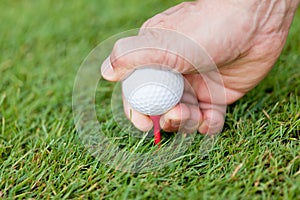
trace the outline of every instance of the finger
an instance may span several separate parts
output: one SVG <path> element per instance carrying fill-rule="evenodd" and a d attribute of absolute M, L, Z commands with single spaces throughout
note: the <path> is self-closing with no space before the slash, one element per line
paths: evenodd
<path fill-rule="evenodd" d="M 153 125 L 152 121 L 149 116 L 143 114 L 138 112 L 132 108 L 130 106 L 127 101 L 123 98 L 123 105 L 125 114 L 128 119 L 132 122 L 135 127 L 142 131 L 147 131 L 151 130 L 151 129 Z"/>
<path fill-rule="evenodd" d="M 192 92 L 196 95 L 199 102 L 211 103 L 208 105 L 223 105 L 228 104 L 228 92 L 229 90 L 225 87 L 224 83 L 223 78 L 218 71 L 209 71 L 211 72 L 203 73 L 199 74 L 187 75 L 184 76 L 187 81 L 192 85 L 190 86 L 186 85 L 185 90 L 192 88 Z"/>
<path fill-rule="evenodd" d="M 187 120 L 188 120 L 190 116 L 190 112 L 188 107 L 184 104 L 180 103 L 163 115 L 161 117 L 160 123 L 162 129 L 168 132 L 177 131 L 180 126 L 183 123 Z"/>
<path fill-rule="evenodd" d="M 181 103 L 180 103 L 164 115 L 161 119 L 161 125 L 164 130 L 170 132 L 180 130 L 180 131 L 184 131 L 186 133 L 191 133 L 196 131 L 202 121 L 202 116 L 198 106 Z"/>
<path fill-rule="evenodd" d="M 147 40 L 144 36 L 134 36 L 132 37 L 124 38 L 117 41 L 114 46 L 110 56 L 104 61 L 101 67 L 101 72 L 103 77 L 108 80 L 113 81 L 118 81 L 122 80 L 125 76 L 134 70 L 134 68 L 148 64 L 149 65 L 152 63 L 159 63 L 160 58 L 157 56 L 153 56 L 150 54 L 155 54 L 153 48 L 151 49 L 150 45 Z M 162 54 L 157 54 L 160 55 Z"/>
<path fill-rule="evenodd" d="M 219 133 L 222 129 L 224 125 L 225 118 L 226 106 L 222 105 L 212 105 L 208 104 L 200 103 L 200 108 L 202 112 L 203 116 L 203 122 L 199 127 L 199 132 L 203 134 L 207 134 L 211 135 Z"/>
<path fill-rule="evenodd" d="M 104 75 L 108 80 L 115 81 L 121 80 L 136 68 L 148 66 L 155 67 L 168 67 L 180 73 L 190 73 L 195 71 L 194 66 L 193 68 L 191 54 L 196 54 L 197 50 L 193 49 L 194 42 L 193 42 L 179 34 L 173 31 L 153 28 L 154 29 L 147 29 L 147 34 L 125 38 L 121 39 L 115 43 L 113 50 L 110 56 L 111 67 L 109 73 Z M 188 41 L 192 44 L 188 45 Z"/>
<path fill-rule="evenodd" d="M 202 116 L 199 107 L 198 101 L 194 91 L 192 87 L 187 79 L 184 79 L 184 92 L 181 99 L 179 104 L 174 108 L 164 115 L 161 121 L 163 129 L 169 131 L 174 131 L 178 130 L 183 131 L 189 133 L 195 132 L 199 126 L 202 121 Z"/>
<path fill-rule="evenodd" d="M 200 110 L 198 105 L 195 105 L 187 104 L 188 107 L 190 112 L 190 116 L 188 120 L 185 120 L 185 121 L 181 127 L 179 127 L 179 131 L 181 132 L 188 133 L 193 133 L 197 132 L 198 127 L 199 127 L 203 120 L 202 114 Z"/>
<path fill-rule="evenodd" d="M 199 103 L 198 105 L 198 100 L 197 95 L 193 87 L 194 86 L 190 84 L 194 83 L 190 81 L 190 79 L 186 78 L 192 75 L 190 75 L 184 75 L 184 92 L 183 94 L 180 102 L 187 104 L 193 105 L 197 105 L 198 107 Z"/>
<path fill-rule="evenodd" d="M 102 64 L 101 69 L 101 73 L 103 77 L 104 78 L 108 80 L 112 80 L 110 81 L 114 80 L 111 78 L 114 77 L 114 71 L 112 65 L 111 66 L 110 56 L 105 59 L 105 60 Z"/>
<path fill-rule="evenodd" d="M 101 67 L 101 71 L 104 78 L 111 81 L 119 81 L 123 79 L 135 69 L 141 67 L 149 66 L 162 68 L 169 67 L 176 71 L 181 72 L 178 66 L 186 66 L 184 59 L 178 59 L 176 54 L 170 53 L 164 41 L 159 34 L 152 34 L 148 34 L 143 36 L 135 36 L 121 39 L 115 43 L 113 50 L 110 56 L 104 62 Z"/>

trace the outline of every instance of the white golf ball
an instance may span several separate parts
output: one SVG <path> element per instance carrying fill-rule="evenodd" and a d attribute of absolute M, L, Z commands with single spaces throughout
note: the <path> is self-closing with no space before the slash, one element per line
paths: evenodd
<path fill-rule="evenodd" d="M 122 88 L 123 94 L 125 98 L 132 108 L 144 114 L 152 116 L 160 115 L 165 113 L 176 105 L 180 100 L 182 96 L 184 88 L 184 80 L 182 75 L 173 71 L 164 69 L 146 68 L 141 68 L 136 70 L 122 82 Z"/>

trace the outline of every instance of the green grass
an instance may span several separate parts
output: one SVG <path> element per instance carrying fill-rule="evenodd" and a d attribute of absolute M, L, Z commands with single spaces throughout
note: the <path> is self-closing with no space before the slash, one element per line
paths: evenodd
<path fill-rule="evenodd" d="M 300 199 L 300 50 L 300 17 L 299 12 L 294 22 L 285 48 L 275 67 L 264 81 L 242 99 L 229 107 L 224 131 L 217 139 L 212 149 L 205 156 L 199 149 L 199 143 L 203 137 L 198 136 L 182 158 L 168 166 L 155 172 L 143 173 L 129 173 L 118 171 L 98 161 L 84 147 L 75 129 L 72 111 L 72 90 L 77 70 L 89 52 L 99 43 L 112 35 L 133 28 L 137 28 L 149 17 L 179 2 L 180 1 L 140 1 L 136 0 L 120 1 L 74 1 L 70 4 L 65 1 L 10 1 L 6 0 L 1 2 L 0 13 L 0 84 L 0 198 L 64 198 L 161 199 Z M 113 83 L 105 83 L 105 87 L 99 89 L 99 119 L 108 135 L 118 136 L 118 128 L 111 118 L 109 102 Z M 131 150 L 139 140 L 124 136 L 118 143 L 123 147 Z M 146 142 L 142 152 L 148 147 Z"/>

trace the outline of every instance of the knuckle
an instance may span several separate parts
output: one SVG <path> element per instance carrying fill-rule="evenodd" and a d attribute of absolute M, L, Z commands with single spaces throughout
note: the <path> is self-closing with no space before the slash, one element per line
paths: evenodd
<path fill-rule="evenodd" d="M 153 18 L 149 20 L 148 27 L 164 28 L 167 26 L 167 25 L 166 21 L 167 22 L 164 16 L 162 15 L 164 14 L 159 14 L 157 15 Z"/>
<path fill-rule="evenodd" d="M 179 8 L 183 8 L 187 6 L 188 2 L 183 2 L 179 4 L 178 5 Z"/>
<path fill-rule="evenodd" d="M 151 18 L 144 22 L 144 25 L 143 23 L 142 28 L 154 28 L 152 27 L 159 28 L 165 28 L 167 25 L 168 19 L 168 15 L 167 15 L 164 13 L 161 13 L 157 14 Z"/>
<path fill-rule="evenodd" d="M 111 62 L 114 69 L 119 68 L 123 68 L 121 67 L 127 66 L 128 62 L 127 56 L 125 55 L 121 56 L 120 56 L 116 58 L 112 61 Z"/>
<path fill-rule="evenodd" d="M 189 10 L 192 5 L 193 7 L 193 2 L 182 2 L 180 5 L 180 7 L 184 10 Z"/>

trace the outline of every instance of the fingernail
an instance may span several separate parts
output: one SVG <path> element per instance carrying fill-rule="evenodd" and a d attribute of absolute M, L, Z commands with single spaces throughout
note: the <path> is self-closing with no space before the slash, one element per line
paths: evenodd
<path fill-rule="evenodd" d="M 101 73 L 104 78 L 109 80 L 112 79 L 113 75 L 114 77 L 114 72 L 113 68 L 111 64 L 110 57 L 108 57 L 103 63 L 101 69 Z"/>
<path fill-rule="evenodd" d="M 205 119 L 205 122 L 204 120 L 200 126 L 199 131 L 201 134 L 206 134 L 208 130 L 208 123 Z"/>

